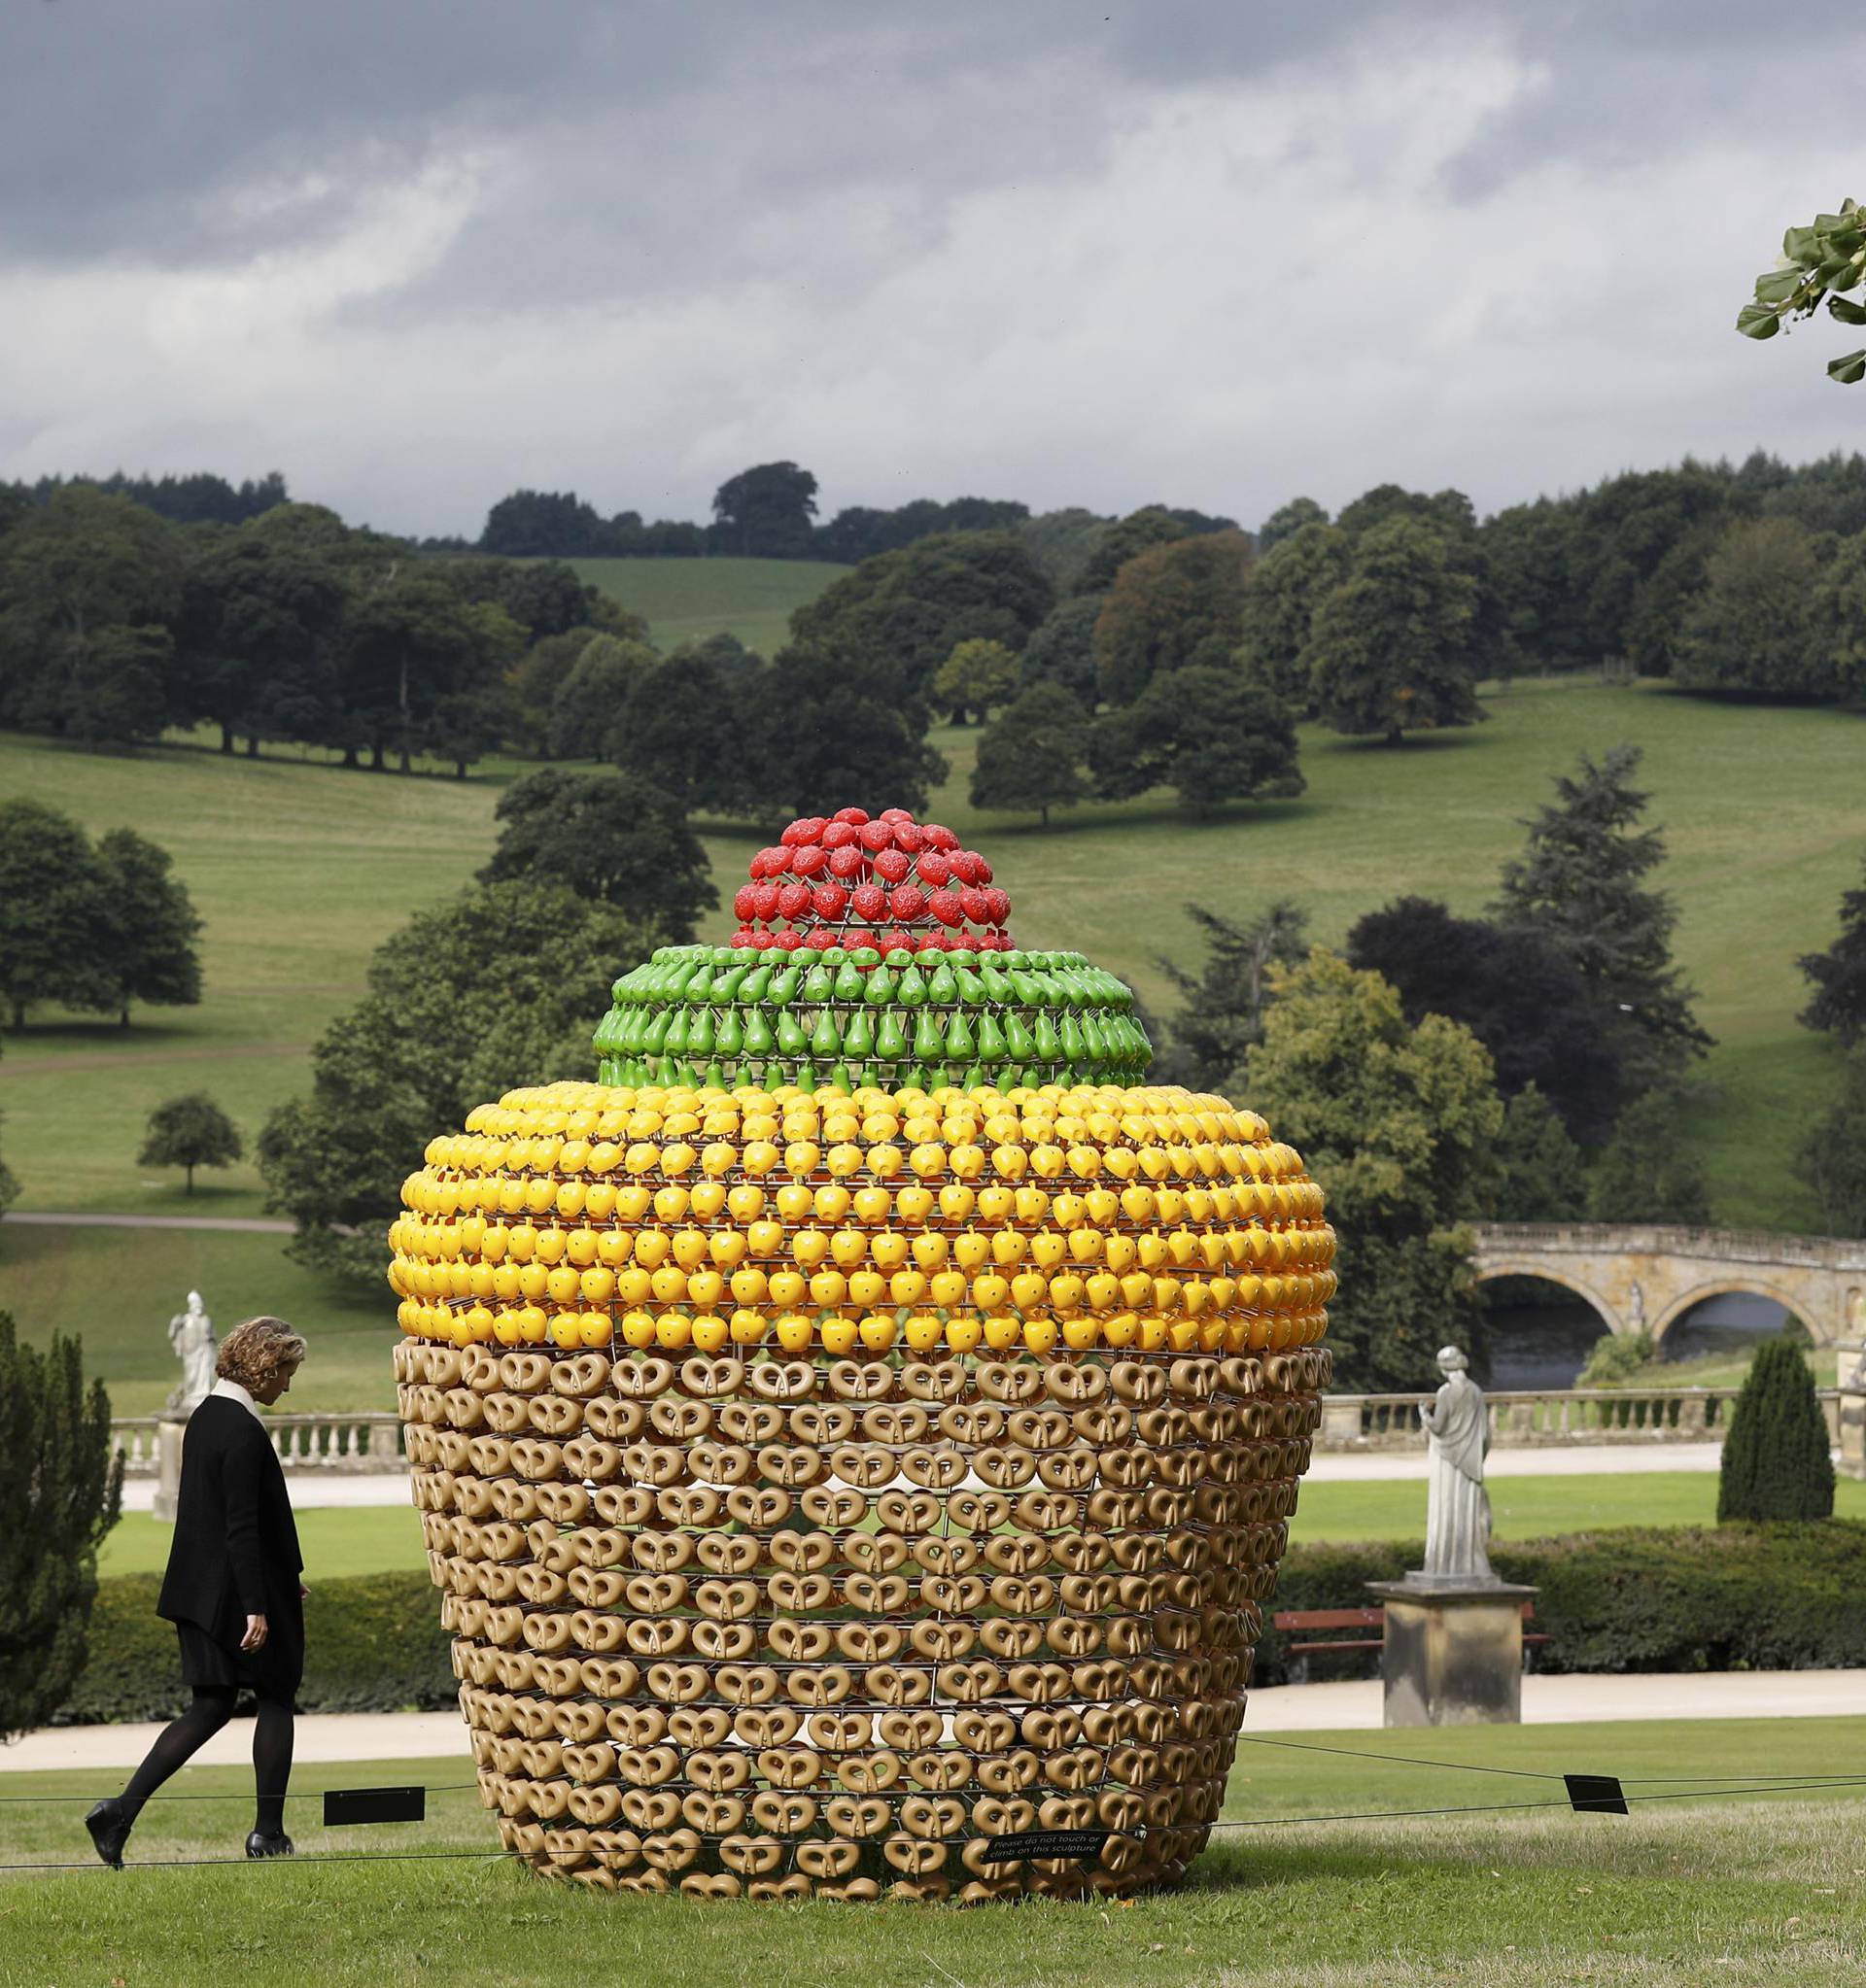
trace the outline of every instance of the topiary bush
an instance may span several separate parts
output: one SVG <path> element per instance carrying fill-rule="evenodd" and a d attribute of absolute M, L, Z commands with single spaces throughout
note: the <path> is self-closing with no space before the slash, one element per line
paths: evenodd
<path fill-rule="evenodd" d="M 1799 1347 L 1783 1338 L 1764 1342 L 1757 1350 L 1734 1409 L 1721 1457 L 1717 1523 L 1824 1519 L 1832 1516 L 1836 1482 L 1827 1425 L 1816 1395 L 1814 1377 Z"/>

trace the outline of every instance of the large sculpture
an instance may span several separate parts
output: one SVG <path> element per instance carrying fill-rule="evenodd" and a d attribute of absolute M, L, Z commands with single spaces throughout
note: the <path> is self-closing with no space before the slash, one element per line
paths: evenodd
<path fill-rule="evenodd" d="M 166 1398 L 166 1411 L 185 1421 L 209 1393 L 215 1382 L 218 1342 L 199 1291 L 189 1291 L 185 1311 L 172 1316 L 167 1329 L 172 1351 L 183 1366 L 183 1377 Z"/>
<path fill-rule="evenodd" d="M 1487 1556 L 1492 1515 L 1483 1477 L 1489 1441 L 1488 1410 L 1482 1392 L 1469 1377 L 1468 1356 L 1457 1347 L 1445 1347 L 1435 1357 L 1444 1382 L 1432 1402 L 1421 1404 L 1419 1412 L 1429 1437 L 1430 1472 L 1425 1564 L 1419 1575 L 1407 1578 L 1469 1585 L 1496 1580 Z"/>
<path fill-rule="evenodd" d="M 1256 1643 L 1318 1417 L 1333 1237 L 1296 1154 L 1225 1100 L 1143 1084 L 1149 1050 L 1126 989 L 1075 955 L 1015 948 L 987 864 L 938 826 L 849 809 L 798 823 L 754 861 L 732 946 L 666 948 L 623 978 L 597 1041 L 605 1081 L 517 1090 L 432 1143 L 391 1234 L 403 1331 L 396 1361 L 415 1485 L 484 1794 L 508 1847 L 540 1868 L 599 1887 L 730 1896 L 951 1897 L 1126 1890 L 1177 1876 L 1201 1847 L 1221 1802 Z M 1079 1840 L 1005 1841 L 1034 1830 L 1094 1832 Z"/>

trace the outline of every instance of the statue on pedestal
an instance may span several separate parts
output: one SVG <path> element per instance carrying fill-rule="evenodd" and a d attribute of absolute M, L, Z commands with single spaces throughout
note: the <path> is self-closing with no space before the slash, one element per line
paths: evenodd
<path fill-rule="evenodd" d="M 167 1397 L 166 1412 L 173 1417 L 185 1420 L 209 1392 L 215 1384 L 218 1344 L 209 1315 L 204 1310 L 201 1294 L 192 1290 L 188 1293 L 187 1309 L 171 1318 L 168 1330 L 172 1351 L 183 1365 L 183 1378 Z"/>
<path fill-rule="evenodd" d="M 1436 1354 L 1436 1363 L 1446 1378 L 1433 1402 L 1420 1404 L 1419 1412 L 1428 1433 L 1431 1457 L 1425 1566 L 1407 1581 L 1453 1582 L 1466 1586 L 1496 1581 L 1486 1554 L 1491 1527 L 1490 1505 L 1483 1479 L 1489 1437 L 1488 1413 L 1482 1392 L 1469 1378 L 1466 1354 L 1448 1346 Z"/>

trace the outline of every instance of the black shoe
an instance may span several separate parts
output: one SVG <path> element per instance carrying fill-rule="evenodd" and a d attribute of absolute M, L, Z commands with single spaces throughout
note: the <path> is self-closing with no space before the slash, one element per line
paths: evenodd
<path fill-rule="evenodd" d="M 100 1859 L 111 1868 L 122 1868 L 122 1850 L 135 1819 L 121 1799 L 107 1799 L 96 1803 L 87 1813 L 85 1822 Z"/>
<path fill-rule="evenodd" d="M 250 1859 L 289 1857 L 294 1854 L 294 1846 L 291 1837 L 282 1832 L 275 1834 L 266 1834 L 257 1830 L 250 1834 L 246 1841 L 246 1856 Z"/>

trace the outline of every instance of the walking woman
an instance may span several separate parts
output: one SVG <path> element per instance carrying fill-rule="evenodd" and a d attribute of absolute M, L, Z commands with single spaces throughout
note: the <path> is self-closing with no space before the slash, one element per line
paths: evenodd
<path fill-rule="evenodd" d="M 192 1703 L 158 1737 L 120 1798 L 98 1802 L 85 1818 L 101 1860 L 121 1869 L 124 1843 L 146 1799 L 229 1720 L 241 1686 L 256 1694 L 257 1715 L 253 1753 L 258 1801 L 255 1826 L 245 1844 L 248 1858 L 291 1855 L 294 1846 L 284 1831 L 283 1812 L 293 1755 L 294 1699 L 303 1666 L 301 1557 L 283 1472 L 258 1410 L 285 1394 L 305 1354 L 305 1341 L 279 1319 L 259 1316 L 235 1327 L 219 1348 L 216 1385 L 190 1417 L 184 1440 L 175 1532 L 156 1612 L 178 1628 L 183 1679 L 192 1690 Z"/>

